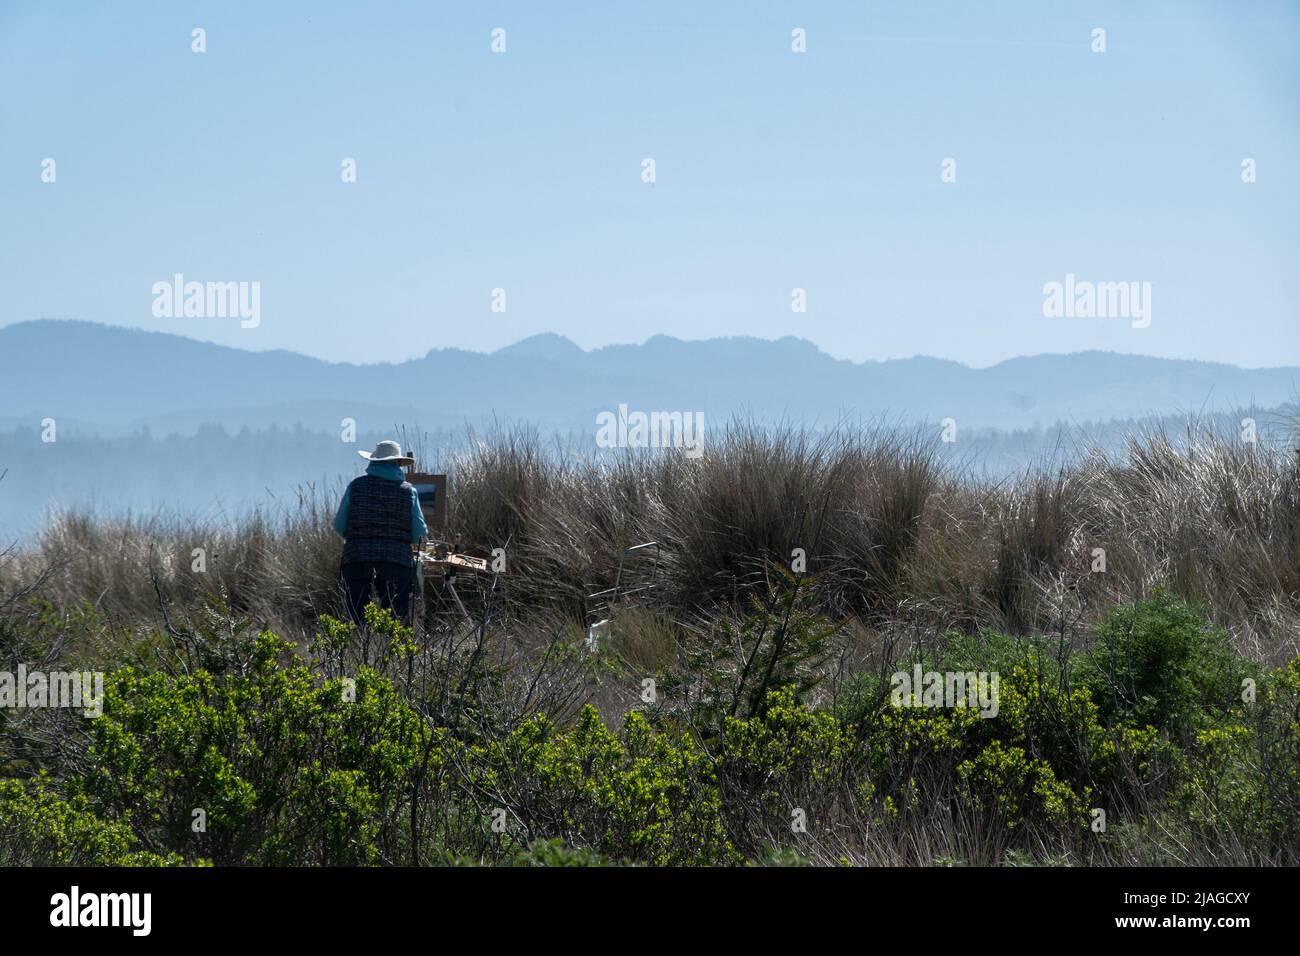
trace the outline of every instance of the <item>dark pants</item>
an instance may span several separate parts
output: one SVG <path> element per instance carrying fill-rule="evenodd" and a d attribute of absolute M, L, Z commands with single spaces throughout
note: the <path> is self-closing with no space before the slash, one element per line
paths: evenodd
<path fill-rule="evenodd" d="M 386 562 L 362 562 L 342 565 L 340 573 L 349 615 L 356 624 L 364 624 L 364 607 L 372 601 L 381 608 L 391 609 L 396 617 L 404 623 L 410 624 L 410 602 L 414 572 L 412 566 Z"/>

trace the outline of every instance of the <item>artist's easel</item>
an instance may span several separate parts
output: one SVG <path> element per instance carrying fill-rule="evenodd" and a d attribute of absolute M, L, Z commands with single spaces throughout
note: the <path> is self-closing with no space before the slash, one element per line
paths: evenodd
<path fill-rule="evenodd" d="M 425 575 L 436 573 L 441 575 L 442 586 L 451 596 L 463 618 L 469 620 L 470 616 L 456 590 L 455 581 L 458 574 L 489 574 L 489 564 L 486 559 L 453 551 L 443 537 L 447 519 L 449 485 L 447 476 L 409 470 L 405 480 L 414 486 L 420 499 L 422 513 L 429 531 L 429 543 L 419 548 L 415 556 L 417 572 L 418 613 L 421 624 L 424 617 L 424 585 Z"/>

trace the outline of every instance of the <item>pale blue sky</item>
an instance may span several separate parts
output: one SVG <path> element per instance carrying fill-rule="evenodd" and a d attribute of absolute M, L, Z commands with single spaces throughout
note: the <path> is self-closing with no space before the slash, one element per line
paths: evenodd
<path fill-rule="evenodd" d="M 286 348 L 341 361 L 401 360 L 444 345 L 489 350 L 541 331 L 558 331 L 587 348 L 651 336 L 797 335 L 852 360 L 930 354 L 983 365 L 1015 355 L 1093 348 L 1258 365 L 1300 364 L 1300 3 L 756 3 L 77 3 L 0 2 L 0 324 L 42 317 L 77 318 L 166 331 L 252 349 Z M 1044 319 L 1041 286 L 1070 272 L 1088 280 L 1152 282 L 1152 326 L 1134 330 L 1126 320 Z M 244 330 L 232 319 L 154 319 L 150 286 L 181 271 L 188 279 L 262 282 L 261 326 Z M 790 289 L 808 289 L 808 314 L 790 312 Z M 507 289 L 508 312 L 488 311 L 493 287 Z M 358 183 L 340 182 L 342 158 L 358 160 Z M 807 29 L 808 53 L 791 53 L 790 30 Z M 642 158 L 657 160 L 657 185 L 640 182 Z M 1242 158 L 1258 161 L 1258 183 L 1241 183 Z M 491 53 L 492 28 L 507 29 L 508 52 Z M 957 159 L 957 183 L 940 183 L 940 162 Z M 193 27 L 206 28 L 208 52 L 190 52 Z M 57 160 L 57 183 L 39 181 L 44 157 Z M 1107 29 L 1107 53 L 1090 50 L 1092 28 Z"/>

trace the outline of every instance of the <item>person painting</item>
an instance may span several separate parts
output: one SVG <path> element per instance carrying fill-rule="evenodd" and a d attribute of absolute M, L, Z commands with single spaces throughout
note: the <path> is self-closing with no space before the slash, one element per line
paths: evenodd
<path fill-rule="evenodd" d="M 410 624 L 412 587 L 414 574 L 412 545 L 427 540 L 428 530 L 415 488 L 404 480 L 402 467 L 414 464 L 411 457 L 403 455 L 400 444 L 394 441 L 380 441 L 372 452 L 358 451 L 359 455 L 369 462 L 365 472 L 350 483 L 343 496 L 334 520 L 334 529 L 345 540 L 340 563 L 340 579 L 350 617 L 358 624 L 364 623 L 364 608 L 373 600 L 380 608 L 388 608 L 404 623 Z"/>

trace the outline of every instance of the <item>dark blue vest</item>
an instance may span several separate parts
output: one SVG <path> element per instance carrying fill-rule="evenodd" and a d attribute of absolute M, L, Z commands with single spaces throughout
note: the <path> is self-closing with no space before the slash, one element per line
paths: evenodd
<path fill-rule="evenodd" d="M 408 565 L 412 563 L 412 528 L 413 486 L 405 481 L 401 482 L 364 474 L 350 483 L 345 540 L 341 564 L 384 562 Z"/>

